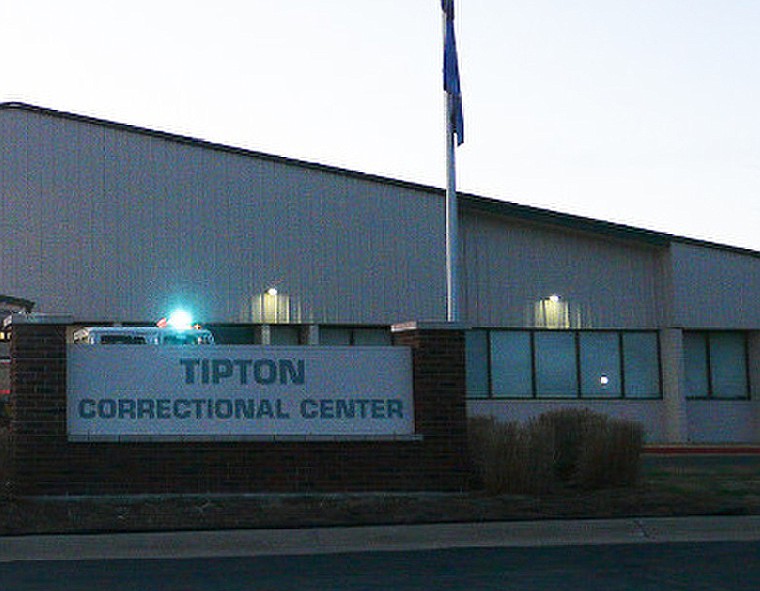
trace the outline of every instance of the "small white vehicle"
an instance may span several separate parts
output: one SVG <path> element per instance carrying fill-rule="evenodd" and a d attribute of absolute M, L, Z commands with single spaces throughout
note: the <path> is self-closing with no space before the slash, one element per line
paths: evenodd
<path fill-rule="evenodd" d="M 214 344 L 214 338 L 210 330 L 199 328 L 181 328 L 149 326 L 145 327 L 131 326 L 99 326 L 97 327 L 88 327 L 77 330 L 73 336 L 74 343 L 81 344 L 98 344 L 102 345 L 121 344 L 140 345 L 144 344 L 151 345 L 207 345 Z"/>

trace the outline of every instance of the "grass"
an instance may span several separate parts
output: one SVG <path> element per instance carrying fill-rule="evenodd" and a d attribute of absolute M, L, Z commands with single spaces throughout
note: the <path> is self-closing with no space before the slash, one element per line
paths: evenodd
<path fill-rule="evenodd" d="M 0 534 L 62 533 L 250 528 L 267 528 L 494 521 L 549 519 L 705 515 L 737 515 L 760 514 L 760 458 L 756 456 L 751 464 L 735 463 L 731 457 L 722 464 L 683 468 L 676 464 L 664 468 L 645 458 L 639 481 L 635 486 L 587 490 L 570 487 L 543 494 L 490 494 L 483 491 L 453 494 L 429 493 L 386 493 L 307 495 L 195 495 L 177 496 L 16 498 L 0 500 Z"/>
<path fill-rule="evenodd" d="M 754 497 L 760 501 L 760 457 L 753 461 L 734 463 L 726 459 L 720 464 L 697 466 L 685 466 L 675 463 L 667 467 L 650 467 L 646 472 L 645 484 L 652 489 L 671 494 L 693 497 L 698 496 L 739 500 L 744 497 L 750 500 Z"/>
<path fill-rule="evenodd" d="M 637 486 L 588 491 L 571 488 L 540 495 L 471 493 L 449 494 L 423 493 L 385 493 L 310 495 L 200 495 L 175 496 L 14 498 L 0 499 L 0 535 L 46 533 L 57 533 L 307 527 L 551 519 L 705 515 L 760 515 L 760 457 L 751 466 L 737 465 L 709 466 L 688 469 L 649 467 L 646 460 Z"/>
<path fill-rule="evenodd" d="M 720 458 L 696 458 L 688 456 L 645 456 L 636 483 L 590 490 L 569 483 L 557 485 L 553 490 L 536 493 L 492 493 L 484 490 L 454 494 L 426 493 L 385 493 L 310 495 L 195 495 L 23 498 L 0 495 L 0 535 L 62 533 L 330 526 L 521 520 L 568 518 L 605 518 L 642 516 L 737 515 L 760 514 L 760 456 L 728 456 Z"/>

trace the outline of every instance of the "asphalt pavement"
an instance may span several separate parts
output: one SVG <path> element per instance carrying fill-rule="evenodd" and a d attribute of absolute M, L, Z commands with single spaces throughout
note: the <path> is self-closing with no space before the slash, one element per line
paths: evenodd
<path fill-rule="evenodd" d="M 334 554 L 359 552 L 439 550 L 457 548 L 524 548 L 570 546 L 667 543 L 750 542 L 760 541 L 760 516 L 707 516 L 701 517 L 601 519 L 597 520 L 556 520 L 488 523 L 464 523 L 391 526 L 172 532 L 77 535 L 8 536 L 0 538 L 0 563 L 19 561 L 62 561 L 148 559 L 230 558 L 238 557 Z"/>

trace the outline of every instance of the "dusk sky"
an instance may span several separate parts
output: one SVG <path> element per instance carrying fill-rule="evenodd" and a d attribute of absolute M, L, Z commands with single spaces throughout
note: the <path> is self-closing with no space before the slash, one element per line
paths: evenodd
<path fill-rule="evenodd" d="M 456 28 L 464 106 L 465 142 L 457 151 L 458 185 L 461 191 L 760 251 L 760 75 L 760 2 L 753 0 L 456 0 Z M 0 0 L 0 101 L 18 101 L 439 187 L 445 186 L 441 8 L 439 0 L 215 0 L 211 2 L 168 0 L 23 0 Z"/>

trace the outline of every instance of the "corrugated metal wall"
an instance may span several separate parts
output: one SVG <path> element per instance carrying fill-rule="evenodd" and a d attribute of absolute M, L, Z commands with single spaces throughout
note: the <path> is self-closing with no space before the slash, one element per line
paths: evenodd
<path fill-rule="evenodd" d="M 0 110 L 0 292 L 36 301 L 39 312 L 67 312 L 82 320 L 152 321 L 179 305 L 187 306 L 204 322 L 260 322 L 268 317 L 291 322 L 388 324 L 408 320 L 442 320 L 445 316 L 445 204 L 440 191 L 208 145 L 26 108 L 4 108 Z M 466 199 L 460 208 L 464 321 L 476 326 L 541 327 L 554 318 L 573 328 L 652 328 L 666 326 L 758 328 L 760 315 L 753 298 L 760 289 L 758 258 L 674 241 L 669 248 L 555 225 L 542 225 L 466 208 Z M 279 293 L 272 299 L 264 295 L 271 286 Z M 556 306 L 547 299 L 554 293 L 562 298 Z"/>
<path fill-rule="evenodd" d="M 760 328 L 760 306 L 758 302 L 760 291 L 760 259 L 714 248 L 708 248 L 695 245 L 676 243 L 671 246 L 671 263 L 673 271 L 673 312 L 675 325 L 697 328 L 752 329 Z"/>
<path fill-rule="evenodd" d="M 466 309 L 470 321 L 476 326 L 541 326 L 541 314 L 553 305 L 560 307 L 569 326 L 551 326 L 557 328 L 655 328 L 660 320 L 662 295 L 660 287 L 662 249 L 535 225 L 528 225 L 501 217 L 478 214 L 465 214 L 462 225 L 463 271 L 466 288 Z M 555 303 L 546 300 L 556 294 L 560 299 Z"/>
<path fill-rule="evenodd" d="M 393 323 L 401 320 L 443 318 L 445 279 L 443 258 L 427 255 L 444 250 L 444 202 L 438 195 L 334 172 L 173 141 L 114 127 L 88 123 L 10 108 L 0 112 L 0 210 L 3 226 L 0 244 L 0 291 L 34 300 L 40 312 L 70 312 L 80 319 L 138 321 L 155 320 L 176 304 L 190 307 L 203 322 L 255 322 L 260 295 L 274 285 L 291 306 L 291 322 Z"/>

